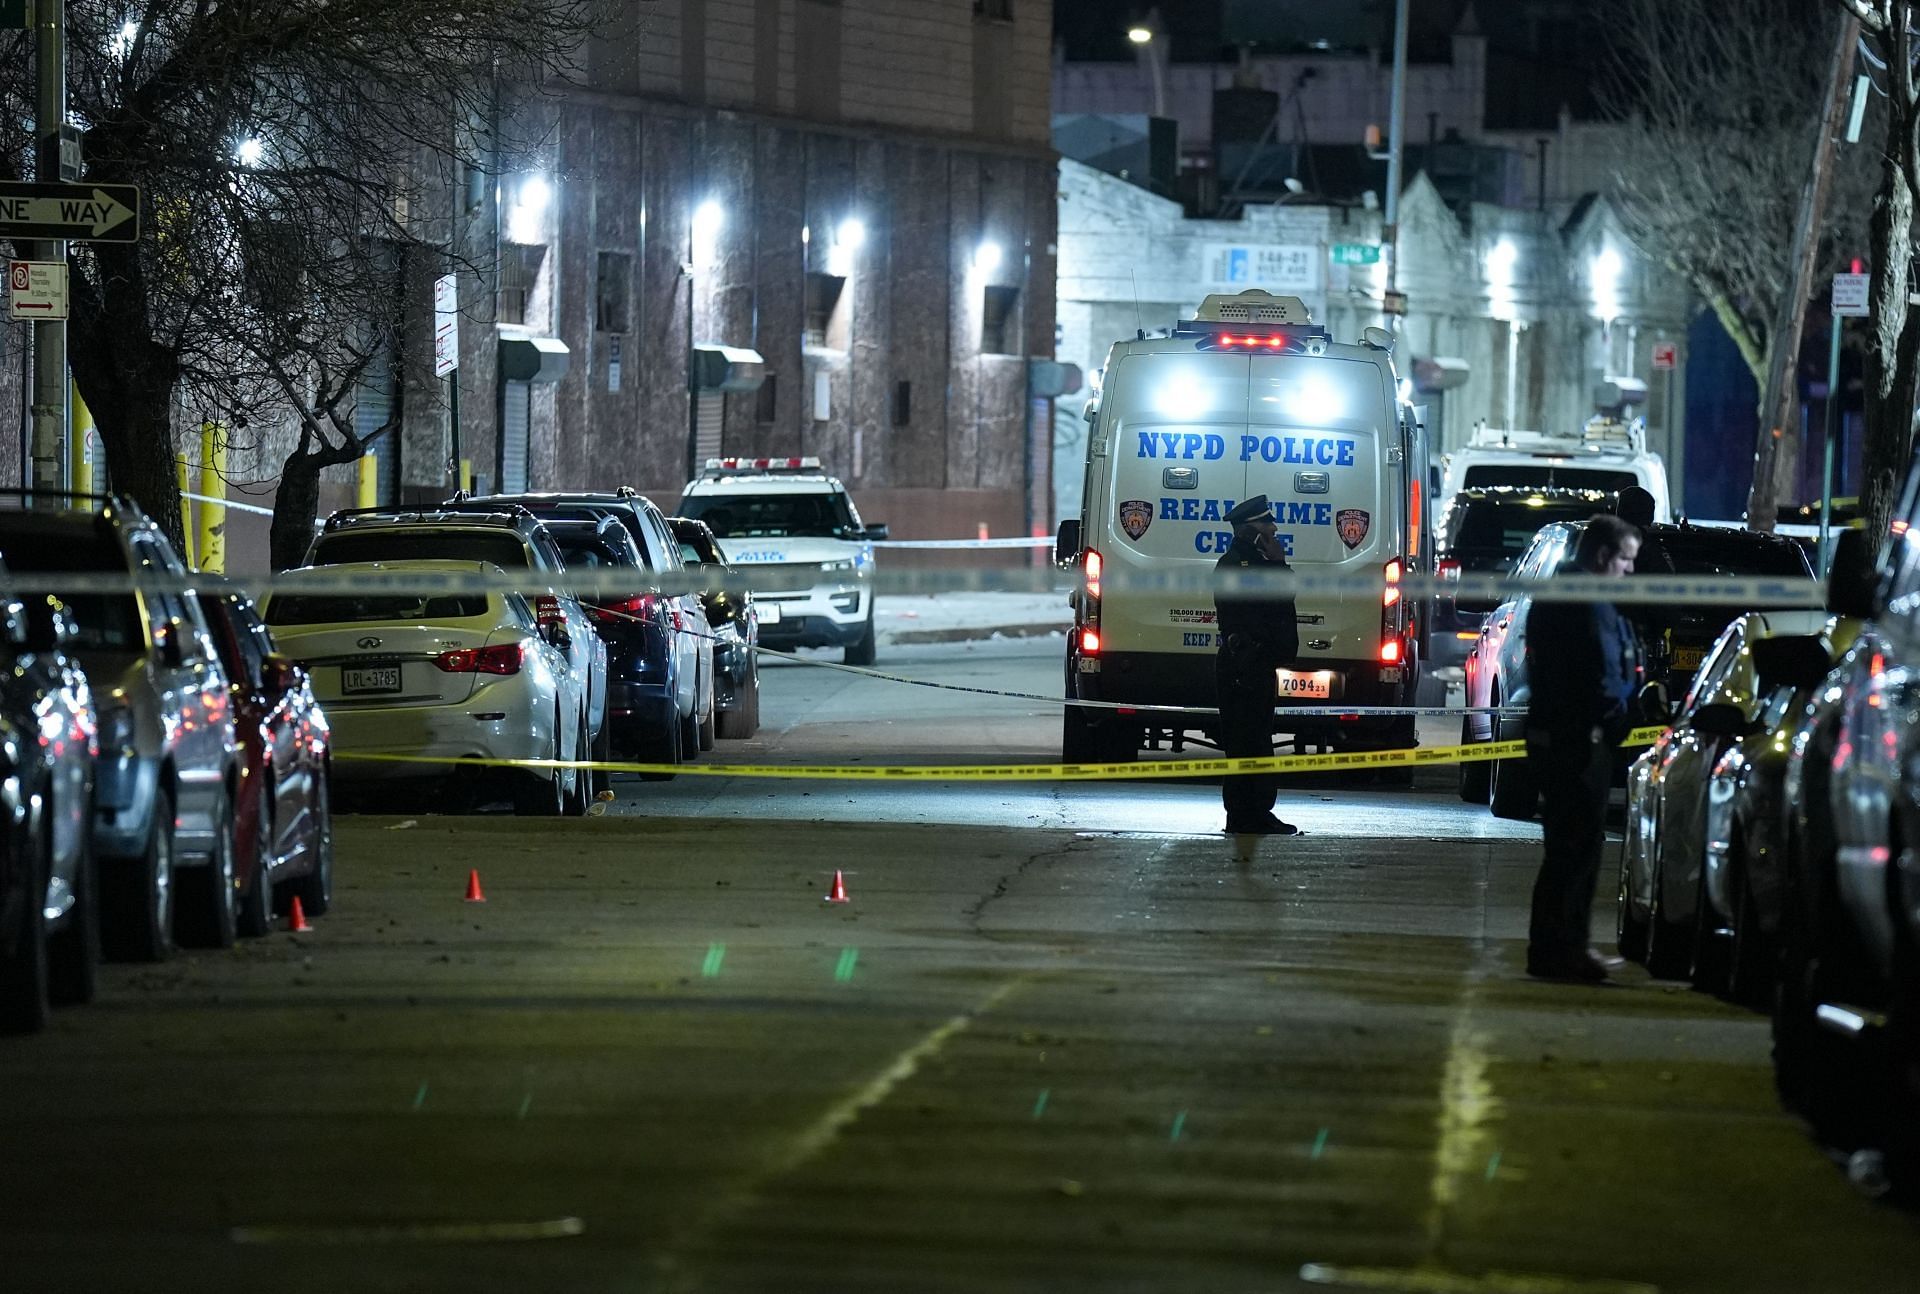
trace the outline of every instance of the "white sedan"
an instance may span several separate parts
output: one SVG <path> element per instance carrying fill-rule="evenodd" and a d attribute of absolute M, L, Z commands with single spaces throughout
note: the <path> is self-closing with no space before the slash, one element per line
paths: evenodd
<path fill-rule="evenodd" d="M 283 652 L 304 664 L 331 723 L 335 781 L 344 785 L 450 779 L 455 792 L 478 803 L 504 788 L 521 814 L 584 814 L 590 797 L 589 773 L 569 768 L 459 767 L 469 760 L 585 760 L 591 756 L 587 678 L 571 664 L 563 624 L 543 625 L 526 596 L 506 590 L 507 576 L 497 565 L 477 561 L 424 560 L 337 564 L 285 572 L 263 608 Z M 429 583 L 450 576 L 485 576 L 497 586 L 485 592 L 409 593 L 370 587 L 364 592 L 341 590 L 357 574 L 391 583 L 412 574 Z M 358 755 L 405 755 L 408 761 L 358 759 Z"/>

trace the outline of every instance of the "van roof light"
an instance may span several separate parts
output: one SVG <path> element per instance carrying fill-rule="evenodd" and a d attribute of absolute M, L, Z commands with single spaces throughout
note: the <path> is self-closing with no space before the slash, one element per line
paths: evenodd
<path fill-rule="evenodd" d="M 1205 297 L 1194 316 L 1196 322 L 1252 323 L 1308 325 L 1313 322 L 1309 308 L 1302 299 L 1294 296 L 1277 296 L 1260 289 L 1249 289 L 1235 295 L 1211 294 Z"/>
<path fill-rule="evenodd" d="M 821 459 L 815 456 L 774 458 L 744 458 L 738 457 L 710 458 L 705 461 L 703 475 L 710 477 L 747 473 L 797 472 L 819 472 L 822 468 Z"/>

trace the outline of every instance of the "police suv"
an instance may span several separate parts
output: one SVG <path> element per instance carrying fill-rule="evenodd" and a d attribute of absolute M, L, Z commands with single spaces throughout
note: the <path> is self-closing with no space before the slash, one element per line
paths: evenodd
<path fill-rule="evenodd" d="M 721 543 L 729 562 L 752 580 L 761 644 L 776 648 L 841 646 L 848 664 L 873 664 L 876 654 L 872 587 L 873 542 L 888 537 L 886 525 L 864 526 L 842 482 L 824 472 L 818 457 L 708 459 L 700 476 L 686 486 L 676 515 L 703 520 Z"/>
<path fill-rule="evenodd" d="M 1289 707 L 1412 705 L 1426 620 L 1398 588 L 1402 576 L 1429 566 L 1422 512 L 1429 456 L 1424 429 L 1399 396 L 1388 331 L 1368 327 L 1358 344 L 1340 344 L 1313 323 L 1303 301 L 1256 291 L 1206 297 L 1194 319 L 1179 322 L 1168 337 L 1141 337 L 1112 346 L 1093 405 L 1081 518 L 1062 523 L 1056 556 L 1081 570 L 1066 661 L 1066 697 L 1144 706 L 1215 706 L 1214 564 L 1232 540 L 1226 514 L 1239 500 L 1266 493 L 1295 572 L 1363 577 L 1353 587 L 1297 594 L 1300 659 L 1280 672 L 1277 729 L 1304 745 L 1363 749 L 1413 746 L 1413 716 L 1334 717 L 1288 714 Z M 1064 714 L 1063 757 L 1070 762 L 1132 759 L 1142 746 L 1182 748 L 1187 732 L 1213 732 L 1213 718 L 1068 706 Z"/>

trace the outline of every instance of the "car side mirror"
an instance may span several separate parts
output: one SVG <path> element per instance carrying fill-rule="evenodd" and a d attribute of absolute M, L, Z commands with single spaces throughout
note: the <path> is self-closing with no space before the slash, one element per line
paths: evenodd
<path fill-rule="evenodd" d="M 1702 706 L 1689 717 L 1688 724 L 1696 731 L 1710 736 L 1737 739 L 1751 735 L 1763 727 L 1747 717 L 1739 707 L 1726 703 L 1713 703 Z"/>
<path fill-rule="evenodd" d="M 1636 708 L 1644 721 L 1652 723 L 1666 723 L 1672 720 L 1676 708 L 1669 699 L 1664 683 L 1653 681 L 1644 685 L 1636 696 Z"/>
<path fill-rule="evenodd" d="M 1815 685 L 1831 670 L 1832 664 L 1827 645 L 1817 636 L 1790 635 L 1760 639 L 1750 646 L 1756 675 L 1763 686 L 1785 685 L 1796 689 Z"/>
<path fill-rule="evenodd" d="M 558 650 L 565 651 L 570 649 L 572 644 L 571 636 L 564 622 L 558 621 L 549 621 L 542 626 L 542 632 L 547 641 Z"/>
<path fill-rule="evenodd" d="M 889 526 L 884 523 L 868 524 L 864 529 L 864 538 L 870 541 L 886 541 L 889 537 Z"/>
<path fill-rule="evenodd" d="M 1826 608 L 1830 614 L 1855 619 L 1871 618 L 1879 614 L 1879 573 L 1873 561 L 1873 553 L 1864 530 L 1848 529 L 1839 532 L 1827 578 Z"/>
<path fill-rule="evenodd" d="M 294 691 L 299 685 L 301 678 L 299 666 L 289 657 L 275 653 L 266 656 L 262 663 L 262 684 L 264 692 L 270 697 L 277 698 Z"/>
<path fill-rule="evenodd" d="M 1078 517 L 1061 522 L 1056 538 L 1054 560 L 1057 565 L 1064 566 L 1070 565 L 1078 558 L 1082 545 L 1082 522 Z"/>

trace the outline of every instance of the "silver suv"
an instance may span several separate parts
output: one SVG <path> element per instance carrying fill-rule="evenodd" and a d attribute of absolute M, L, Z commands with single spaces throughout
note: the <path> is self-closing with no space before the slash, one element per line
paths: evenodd
<path fill-rule="evenodd" d="M 136 960 L 160 960 L 171 952 L 176 931 L 185 942 L 224 947 L 235 940 L 237 912 L 233 817 L 241 757 L 234 738 L 228 684 L 196 599 L 186 594 L 193 577 L 159 528 L 127 500 L 112 497 L 68 496 L 60 511 L 0 511 L 0 553 L 19 581 L 45 574 L 73 615 L 78 634 L 66 647 L 87 672 L 97 707 L 99 735 L 93 839 L 99 874 L 103 946 L 108 954 Z M 67 593 L 57 587 L 62 575 L 125 577 L 131 591 Z"/>

